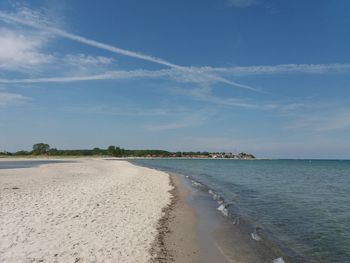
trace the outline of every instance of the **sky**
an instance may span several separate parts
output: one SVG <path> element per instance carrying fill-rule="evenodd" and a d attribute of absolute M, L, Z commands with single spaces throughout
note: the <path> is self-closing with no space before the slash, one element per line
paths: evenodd
<path fill-rule="evenodd" d="M 30 150 L 34 143 L 45 142 L 58 149 L 105 148 L 110 144 L 130 149 L 161 149 L 173 151 L 203 151 L 250 152 L 259 157 L 276 158 L 350 158 L 350 7 L 348 0 L 300 0 L 290 1 L 268 0 L 187 0 L 168 1 L 160 0 L 97 1 L 87 0 L 37 0 L 17 1 L 1 0 L 0 5 L 0 151 Z"/>

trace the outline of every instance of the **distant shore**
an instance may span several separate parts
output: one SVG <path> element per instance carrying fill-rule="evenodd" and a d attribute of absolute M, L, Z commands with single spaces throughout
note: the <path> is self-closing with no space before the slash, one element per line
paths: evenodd
<path fill-rule="evenodd" d="M 99 156 L 69 156 L 71 155 L 63 156 L 56 156 L 30 155 L 28 156 L 0 156 L 0 160 L 26 160 L 30 159 L 39 160 L 43 159 L 47 160 L 64 159 L 100 159 L 119 160 L 123 160 L 144 159 L 191 159 L 197 160 L 195 159 L 202 160 L 255 160 L 274 160 L 270 158 L 248 158 L 244 159 L 228 158 L 219 157 L 215 158 L 203 157 L 139 157 L 135 156 L 123 157 Z"/>

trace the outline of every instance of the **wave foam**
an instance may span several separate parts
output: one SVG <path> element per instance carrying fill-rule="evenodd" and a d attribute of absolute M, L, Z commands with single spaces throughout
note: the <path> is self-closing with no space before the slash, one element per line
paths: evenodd
<path fill-rule="evenodd" d="M 285 262 L 282 257 L 275 259 L 271 262 L 274 263 L 285 263 Z"/>

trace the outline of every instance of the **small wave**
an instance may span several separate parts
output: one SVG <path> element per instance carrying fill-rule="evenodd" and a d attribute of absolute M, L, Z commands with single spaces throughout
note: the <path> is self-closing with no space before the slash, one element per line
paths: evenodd
<path fill-rule="evenodd" d="M 199 187 L 203 186 L 201 184 L 193 180 L 191 181 L 193 186 Z"/>
<path fill-rule="evenodd" d="M 218 194 L 216 194 L 213 190 L 209 189 L 208 192 L 211 196 L 212 196 L 213 200 L 218 201 L 216 202 L 220 205 L 224 203 L 224 198 L 223 198 Z"/>
<path fill-rule="evenodd" d="M 217 209 L 219 211 L 225 216 L 228 216 L 228 209 L 227 209 L 225 204 L 221 204 Z"/>
<path fill-rule="evenodd" d="M 234 218 L 234 219 L 232 223 L 234 225 L 239 225 L 240 222 L 239 217 L 238 217 Z"/>
<path fill-rule="evenodd" d="M 253 240 L 257 241 L 261 241 L 263 239 L 256 233 L 251 233 L 251 236 Z"/>
<path fill-rule="evenodd" d="M 285 263 L 285 262 L 282 257 L 275 259 L 271 262 L 274 263 Z"/>
<path fill-rule="evenodd" d="M 192 186 L 198 189 L 200 189 L 204 191 L 207 191 L 208 189 L 208 187 L 206 185 L 195 180 L 191 177 L 187 177 L 191 182 Z"/>
<path fill-rule="evenodd" d="M 213 189 L 204 183 L 199 181 L 195 178 L 189 175 L 177 173 L 187 179 L 192 186 L 197 189 L 207 193 L 210 198 L 218 204 L 215 209 L 217 211 L 230 220 L 231 224 L 235 225 L 241 229 L 246 235 L 254 240 L 263 242 L 267 241 L 272 243 L 282 250 L 280 256 L 285 254 L 294 259 L 299 259 L 294 262 L 307 262 L 303 256 L 298 254 L 294 251 L 288 248 L 275 237 L 271 231 L 263 229 L 259 227 L 255 227 L 255 229 L 253 232 L 254 227 L 253 222 L 249 220 L 244 213 L 241 212 L 239 205 L 241 192 L 235 194 L 230 203 L 226 203 L 225 199 Z M 281 257 L 274 259 L 271 256 L 270 261 L 272 263 L 285 263 L 284 259 Z M 168 172 L 170 172 L 164 169 L 159 169 Z"/>

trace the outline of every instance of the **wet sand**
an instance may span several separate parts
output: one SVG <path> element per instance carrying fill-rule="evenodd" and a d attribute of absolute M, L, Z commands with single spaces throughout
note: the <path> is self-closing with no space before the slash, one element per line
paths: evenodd
<path fill-rule="evenodd" d="M 161 244 L 165 252 L 162 257 L 158 262 L 177 262 L 184 263 L 189 262 L 214 263 L 259 263 L 274 262 L 273 260 L 277 259 L 279 251 L 272 251 L 270 247 L 266 247 L 266 244 L 252 239 L 249 233 L 241 226 L 235 225 L 217 210 L 218 204 L 210 198 L 208 194 L 192 186 L 189 180 L 180 175 L 171 174 L 171 180 L 175 188 L 172 193 L 175 197 L 164 218 L 166 219 L 164 223 L 165 227 L 162 232 Z"/>
<path fill-rule="evenodd" d="M 152 250 L 152 254 L 154 255 L 154 262 L 158 262 L 165 263 L 169 262 L 186 263 L 191 262 L 195 263 L 200 261 L 198 238 L 197 227 L 198 219 L 193 208 L 189 206 L 187 199 L 189 195 L 189 190 L 182 185 L 181 178 L 177 176 L 171 175 L 171 183 L 174 188 L 171 192 L 172 196 L 171 204 L 163 210 L 164 214 L 159 224 L 158 230 L 159 232 L 156 241 Z"/>

